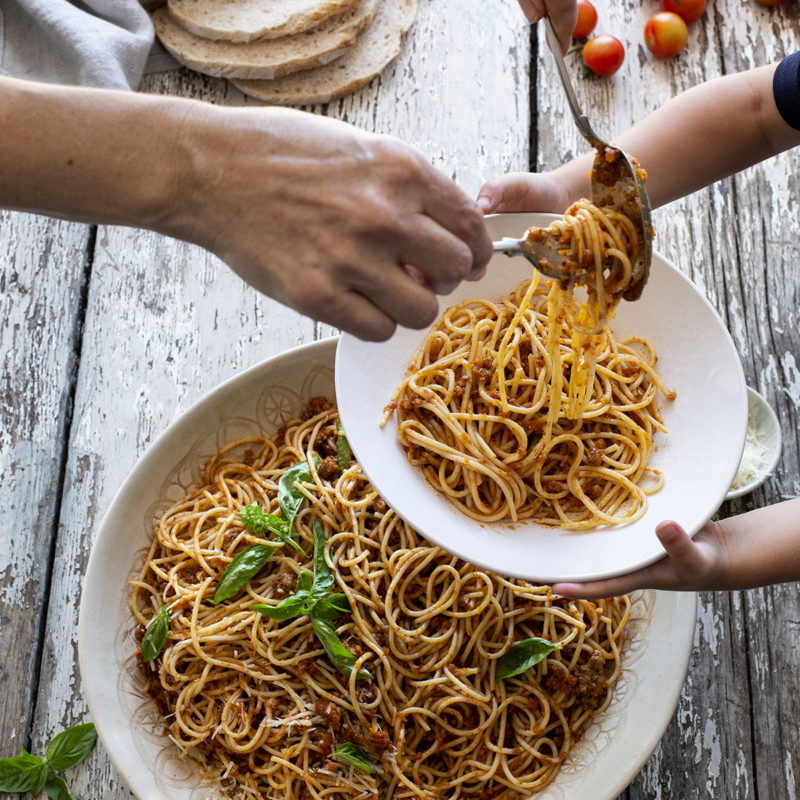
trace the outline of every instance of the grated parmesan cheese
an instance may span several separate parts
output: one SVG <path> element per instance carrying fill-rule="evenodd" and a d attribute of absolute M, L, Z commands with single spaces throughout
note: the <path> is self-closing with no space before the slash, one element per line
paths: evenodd
<path fill-rule="evenodd" d="M 742 459 L 731 487 L 733 489 L 741 488 L 756 479 L 765 465 L 765 449 L 758 437 L 751 418 L 749 416 L 745 444 Z"/>

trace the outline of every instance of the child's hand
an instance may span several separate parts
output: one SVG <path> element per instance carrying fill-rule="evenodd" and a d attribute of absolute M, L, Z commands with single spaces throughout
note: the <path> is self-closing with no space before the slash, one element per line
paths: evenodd
<path fill-rule="evenodd" d="M 508 174 L 486 182 L 480 189 L 477 200 L 478 206 L 483 210 L 484 214 L 513 212 L 536 211 L 563 213 L 572 202 L 566 186 L 550 173 L 525 173 L 520 172 Z"/>
<path fill-rule="evenodd" d="M 570 597 L 607 597 L 620 595 L 641 588 L 649 588 L 669 590 L 703 590 L 727 588 L 723 576 L 723 566 L 725 562 L 725 536 L 721 522 L 709 522 L 691 539 L 675 521 L 665 521 L 656 526 L 656 533 L 666 552 L 666 556 L 653 564 L 631 573 L 604 580 L 581 583 L 557 583 L 552 586 L 554 593 Z"/>

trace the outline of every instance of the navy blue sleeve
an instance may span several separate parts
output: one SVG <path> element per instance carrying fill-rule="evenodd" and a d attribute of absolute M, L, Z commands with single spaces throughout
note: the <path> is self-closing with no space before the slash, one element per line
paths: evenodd
<path fill-rule="evenodd" d="M 800 51 L 783 59 L 779 64 L 774 74 L 773 83 L 774 98 L 779 112 L 783 118 L 791 127 L 800 130 Z"/>

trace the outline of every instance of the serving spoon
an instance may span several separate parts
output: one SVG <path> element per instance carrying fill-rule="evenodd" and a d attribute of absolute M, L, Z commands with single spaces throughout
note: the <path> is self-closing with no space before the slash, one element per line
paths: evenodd
<path fill-rule="evenodd" d="M 653 233 L 650 204 L 643 178 L 644 173 L 623 150 L 606 142 L 596 134 L 581 109 L 571 83 L 556 34 L 549 18 L 545 16 L 544 21 L 550 49 L 553 54 L 561 83 L 565 91 L 573 118 L 580 133 L 596 150 L 591 176 L 592 201 L 597 207 L 610 206 L 628 217 L 636 226 L 641 244 L 634 260 L 631 279 L 622 296 L 627 300 L 638 299 L 647 279 L 652 259 L 652 245 Z M 555 279 L 576 278 L 585 274 L 565 259 L 564 244 L 557 241 L 554 235 L 546 229 L 535 229 L 533 236 L 527 235 L 521 239 L 506 238 L 493 243 L 494 251 L 511 256 L 521 255 L 530 261 L 542 274 Z"/>

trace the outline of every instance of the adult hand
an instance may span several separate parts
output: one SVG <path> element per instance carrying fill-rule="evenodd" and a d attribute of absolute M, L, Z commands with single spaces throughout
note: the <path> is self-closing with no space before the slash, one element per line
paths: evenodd
<path fill-rule="evenodd" d="M 536 23 L 545 16 L 549 16 L 562 47 L 562 52 L 566 54 L 571 42 L 571 36 L 577 20 L 577 5 L 576 0 L 518 0 L 520 6 L 529 22 Z"/>
<path fill-rule="evenodd" d="M 479 277 L 492 254 L 490 237 L 477 204 L 412 148 L 393 138 L 366 133 L 344 123 L 301 112 L 275 108 L 226 108 L 179 98 L 42 84 L 0 76 L 0 132 L 5 146 L 0 149 L 0 207 L 34 211 L 90 222 L 145 227 L 199 244 L 214 252 L 257 289 L 308 315 L 370 340 L 388 339 L 397 324 L 420 328 L 432 322 L 437 312 L 435 293 L 449 293 L 461 280 Z"/>
<path fill-rule="evenodd" d="M 555 583 L 552 588 L 554 593 L 569 597 L 585 597 L 592 598 L 617 596 L 641 588 L 672 590 L 700 590 L 730 588 L 723 577 L 726 560 L 726 540 L 723 523 L 710 521 L 692 539 L 675 521 L 665 521 L 656 526 L 656 534 L 666 553 L 665 557 L 651 565 L 631 573 L 604 580 L 581 583 Z"/>
<path fill-rule="evenodd" d="M 397 324 L 420 329 L 434 321 L 438 308 L 435 293 L 448 294 L 461 280 L 479 278 L 491 256 L 491 240 L 477 204 L 417 152 L 397 139 L 370 134 L 338 121 L 286 109 L 229 109 L 198 104 L 185 119 L 188 168 L 180 181 L 179 202 L 168 204 L 163 217 L 149 226 L 202 245 L 219 256 L 255 288 L 301 312 L 370 340 L 388 339 Z"/>

